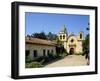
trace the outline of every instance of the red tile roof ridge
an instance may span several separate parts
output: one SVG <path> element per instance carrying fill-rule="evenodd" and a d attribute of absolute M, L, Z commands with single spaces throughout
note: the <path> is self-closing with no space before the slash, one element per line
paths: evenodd
<path fill-rule="evenodd" d="M 27 37 L 25 39 L 26 44 L 27 43 L 39 44 L 50 45 L 56 45 L 56 43 L 52 41 L 44 39 L 37 38 Z"/>

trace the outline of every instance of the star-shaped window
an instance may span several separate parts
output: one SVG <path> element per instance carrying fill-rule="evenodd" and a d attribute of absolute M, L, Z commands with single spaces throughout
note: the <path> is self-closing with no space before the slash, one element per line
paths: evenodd
<path fill-rule="evenodd" d="M 71 43 L 75 42 L 74 41 L 74 39 L 71 39 Z"/>

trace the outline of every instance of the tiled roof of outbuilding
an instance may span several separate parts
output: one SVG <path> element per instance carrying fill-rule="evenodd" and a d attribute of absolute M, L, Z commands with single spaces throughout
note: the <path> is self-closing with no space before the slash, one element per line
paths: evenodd
<path fill-rule="evenodd" d="M 42 45 L 55 46 L 56 44 L 56 43 L 49 40 L 47 40 L 36 38 L 26 37 L 25 40 L 26 44 L 37 44 Z"/>

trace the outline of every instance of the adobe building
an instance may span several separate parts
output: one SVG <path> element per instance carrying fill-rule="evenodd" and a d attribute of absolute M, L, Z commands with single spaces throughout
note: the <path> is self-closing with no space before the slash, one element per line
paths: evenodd
<path fill-rule="evenodd" d="M 56 54 L 56 44 L 54 42 L 47 40 L 45 40 L 37 38 L 26 37 L 25 42 L 26 42 L 25 46 L 26 44 L 25 49 L 26 56 L 28 56 L 32 59 L 34 59 L 41 56 L 47 56 L 51 53 L 54 54 Z"/>
<path fill-rule="evenodd" d="M 72 32 L 69 36 L 67 30 L 65 26 L 64 25 L 58 35 L 59 40 L 61 41 L 65 49 L 69 54 L 82 53 L 83 52 L 82 49 L 83 49 L 82 46 L 82 41 L 84 40 L 84 36 L 83 32 L 81 32 L 77 35 L 76 35 L 73 33 Z"/>

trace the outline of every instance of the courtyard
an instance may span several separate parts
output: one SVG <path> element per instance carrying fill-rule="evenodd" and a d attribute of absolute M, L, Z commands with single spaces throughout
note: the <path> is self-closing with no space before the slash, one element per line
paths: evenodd
<path fill-rule="evenodd" d="M 55 62 L 53 62 L 45 66 L 46 67 L 58 67 L 71 66 L 82 66 L 87 65 L 87 59 L 86 61 L 85 56 L 79 55 L 69 55 L 67 56 L 63 59 L 59 60 Z"/>

